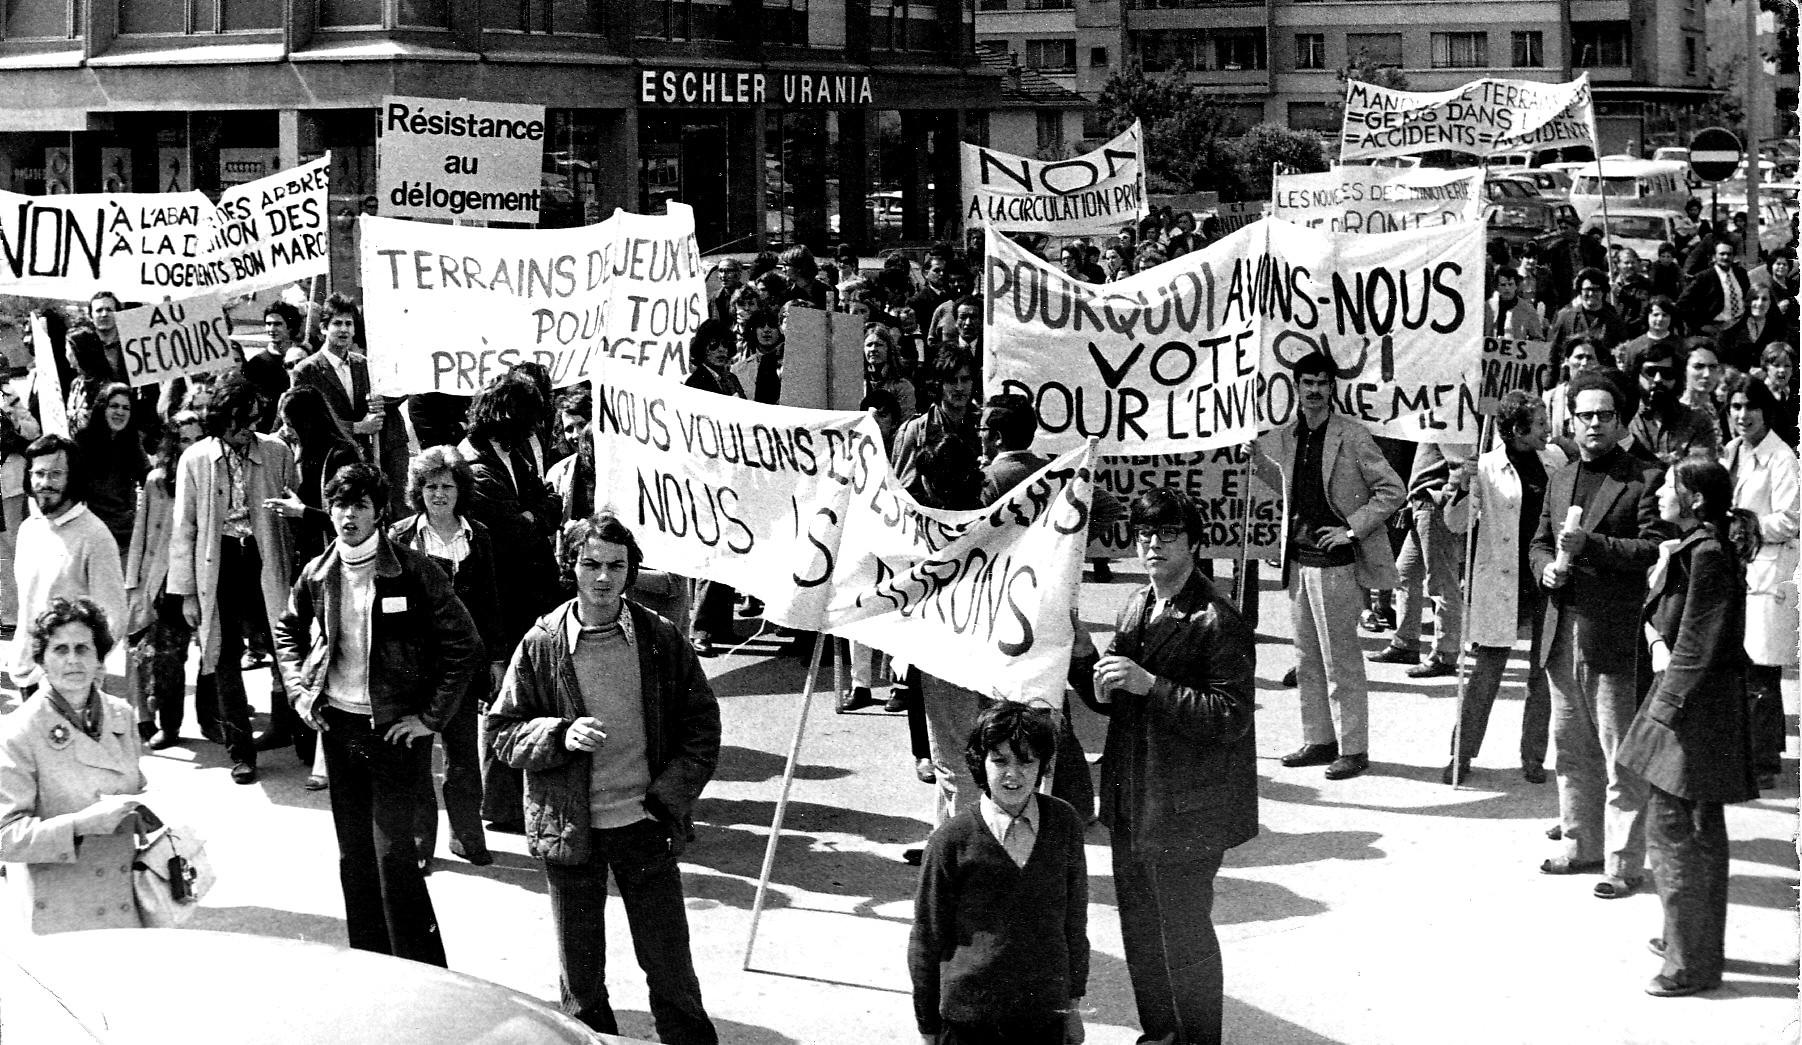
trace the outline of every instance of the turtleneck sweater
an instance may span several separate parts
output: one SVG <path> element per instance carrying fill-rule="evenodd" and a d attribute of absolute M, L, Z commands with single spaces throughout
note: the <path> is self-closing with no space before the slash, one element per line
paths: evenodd
<path fill-rule="evenodd" d="M 340 541 L 337 545 L 341 588 L 340 613 L 336 621 L 332 660 L 327 672 L 325 694 L 330 706 L 349 713 L 371 716 L 373 712 L 368 687 L 368 665 L 376 558 L 380 543 L 379 537 L 372 537 L 355 546 L 347 546 Z"/>

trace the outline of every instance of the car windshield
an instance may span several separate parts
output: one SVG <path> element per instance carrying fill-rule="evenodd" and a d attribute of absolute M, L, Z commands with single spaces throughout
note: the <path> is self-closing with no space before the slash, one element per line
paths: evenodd
<path fill-rule="evenodd" d="M 1545 223 L 1541 218 L 1539 208 L 1521 205 L 1503 205 L 1495 208 L 1491 213 L 1490 224 L 1499 227 L 1532 229 L 1537 231 L 1545 229 Z"/>
<path fill-rule="evenodd" d="M 1598 179 L 1593 176 L 1585 176 L 1577 180 L 1575 193 L 1579 195 L 1633 198 L 1638 194 L 1637 179 L 1630 177 L 1610 177 L 1602 180 L 1602 187 L 1598 190 Z"/>
<path fill-rule="evenodd" d="M 1638 215 L 1611 216 L 1608 220 L 1608 227 L 1612 235 L 1624 238 L 1662 240 L 1669 238 L 1667 220 L 1659 217 Z"/>

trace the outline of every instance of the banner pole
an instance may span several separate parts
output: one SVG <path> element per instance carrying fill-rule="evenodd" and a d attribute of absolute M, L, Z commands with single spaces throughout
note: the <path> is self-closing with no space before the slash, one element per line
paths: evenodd
<path fill-rule="evenodd" d="M 1237 607 L 1242 617 L 1247 615 L 1250 596 L 1250 586 L 1248 580 L 1250 514 L 1252 499 L 1250 487 L 1252 469 L 1251 465 L 1254 452 L 1253 445 L 1249 443 L 1244 446 L 1245 456 L 1241 473 L 1241 539 L 1235 579 L 1237 590 Z"/>
<path fill-rule="evenodd" d="M 1462 722 L 1470 666 L 1467 651 L 1471 644 L 1467 640 L 1470 632 L 1474 581 L 1475 542 L 1478 520 L 1472 516 L 1467 525 L 1463 574 L 1461 589 L 1463 633 L 1458 651 L 1458 676 L 1452 749 L 1452 784 L 1454 788 L 1461 786 L 1463 777 L 1461 752 Z M 1495 419 L 1491 416 L 1485 419 L 1477 449 L 1471 460 L 1473 466 L 1494 439 Z M 1475 498 L 1474 489 L 1466 491 L 1466 498 Z M 1478 477 L 1471 476 L 1472 485 L 1479 481 Z"/>
<path fill-rule="evenodd" d="M 817 635 L 802 695 L 802 704 L 790 746 L 779 796 L 775 809 L 752 908 L 750 925 L 742 966 L 743 971 L 750 971 L 752 953 L 781 834 L 781 828 L 797 766 L 798 758 L 825 643 L 836 641 L 830 636 L 822 633 Z"/>

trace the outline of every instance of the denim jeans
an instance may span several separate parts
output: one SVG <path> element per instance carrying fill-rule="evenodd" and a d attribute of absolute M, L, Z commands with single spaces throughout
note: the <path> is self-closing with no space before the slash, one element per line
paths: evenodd
<path fill-rule="evenodd" d="M 1123 943 L 1144 1041 L 1171 1035 L 1186 1045 L 1219 1045 L 1222 1039 L 1223 971 L 1220 947 L 1212 922 L 1214 884 L 1223 853 L 1206 850 L 1173 858 L 1171 854 L 1135 853 L 1117 840 L 1113 848 L 1113 867 Z"/>
<path fill-rule="evenodd" d="M 672 1045 L 717 1045 L 718 1037 L 704 1007 L 692 959 L 681 878 L 667 827 L 648 819 L 621 828 L 592 830 L 592 860 L 577 866 L 545 865 L 560 961 L 562 1010 L 602 1034 L 619 1033 L 606 986 L 605 912 L 609 869 L 618 887 L 638 963 L 646 976 L 651 1010 L 659 1040 Z"/>
<path fill-rule="evenodd" d="M 1646 809 L 1647 836 L 1658 893 L 1664 910 L 1664 964 L 1661 975 L 1678 983 L 1709 987 L 1720 984 L 1724 962 L 1724 941 L 1728 904 L 1729 850 L 1722 803 L 1686 800 L 1652 785 Z"/>
<path fill-rule="evenodd" d="M 486 849 L 481 814 L 483 792 L 478 735 L 480 731 L 480 704 L 489 692 L 490 675 L 484 667 L 437 739 L 444 749 L 445 771 L 442 787 L 444 808 L 447 813 L 453 839 L 468 852 Z M 434 786 L 429 743 L 426 757 L 420 761 L 416 783 L 415 840 L 419 858 L 429 858 L 437 849 L 439 803 Z"/>

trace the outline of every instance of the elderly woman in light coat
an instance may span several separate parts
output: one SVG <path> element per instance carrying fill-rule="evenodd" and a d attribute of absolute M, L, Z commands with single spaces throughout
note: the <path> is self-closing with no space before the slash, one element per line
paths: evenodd
<path fill-rule="evenodd" d="M 1796 453 L 1771 430 L 1768 421 L 1779 409 L 1770 390 L 1758 381 L 1733 392 L 1728 403 L 1728 419 L 1735 436 L 1724 448 L 1723 460 L 1733 480 L 1733 506 L 1757 515 L 1762 546 L 1746 568 L 1747 597 L 1744 647 L 1750 661 L 1747 673 L 1748 689 L 1753 700 L 1752 727 L 1756 771 L 1761 778 L 1775 778 L 1787 736 L 1779 681 L 1784 668 L 1796 666 L 1799 618 L 1796 576 L 1799 562 L 1799 502 L 1802 498 Z M 1775 785 L 1772 779 L 1760 781 L 1763 787 Z"/>
<path fill-rule="evenodd" d="M 1470 578 L 1471 604 L 1465 623 L 1465 639 L 1475 646 L 1473 667 L 1465 685 L 1452 756 L 1441 780 L 1460 783 L 1481 746 L 1508 656 L 1523 629 L 1530 633 L 1531 647 L 1520 751 L 1522 777 L 1532 783 L 1543 782 L 1550 721 L 1550 690 L 1544 662 L 1543 597 L 1527 563 L 1527 545 L 1540 517 L 1547 477 L 1567 462 L 1564 452 L 1548 444 L 1550 425 L 1545 405 L 1528 393 L 1516 390 L 1503 396 L 1496 419 L 1502 445 L 1456 467 L 1447 489 L 1446 526 L 1454 533 L 1465 533 L 1479 521 Z"/>
<path fill-rule="evenodd" d="M 100 691 L 101 661 L 114 643 L 104 614 L 91 599 L 55 599 L 31 626 L 31 657 L 41 670 L 44 686 L 33 699 L 0 720 L 0 848 L 13 932 L 51 933 L 85 929 L 137 927 L 141 924 L 134 897 L 131 869 L 135 851 L 135 812 L 146 781 L 139 765 L 141 747 L 130 704 Z"/>

